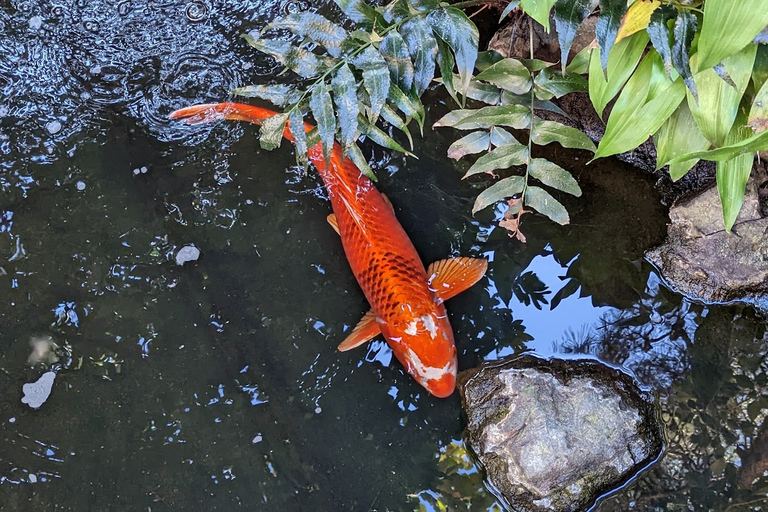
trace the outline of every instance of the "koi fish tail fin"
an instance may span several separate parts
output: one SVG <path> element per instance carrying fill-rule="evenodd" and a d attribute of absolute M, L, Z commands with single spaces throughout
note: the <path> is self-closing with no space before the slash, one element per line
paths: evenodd
<path fill-rule="evenodd" d="M 229 102 L 224 103 L 206 104 L 195 105 L 176 110 L 169 115 L 169 119 L 177 119 L 182 120 L 188 124 L 202 124 L 224 119 L 233 120 L 245 121 L 260 125 L 265 119 L 275 116 L 277 112 L 264 108 L 246 104 Z"/>

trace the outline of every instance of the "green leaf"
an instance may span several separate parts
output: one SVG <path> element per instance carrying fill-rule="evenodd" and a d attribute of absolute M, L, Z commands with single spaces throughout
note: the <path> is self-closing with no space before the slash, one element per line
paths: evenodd
<path fill-rule="evenodd" d="M 555 222 L 561 225 L 567 225 L 570 221 L 567 211 L 562 204 L 543 189 L 533 186 L 528 186 L 525 195 L 524 204 L 534 209 L 540 213 L 545 215 Z"/>
<path fill-rule="evenodd" d="M 456 104 L 463 106 L 463 102 L 459 102 L 456 92 L 453 77 L 453 71 L 455 64 L 453 56 L 448 46 L 443 41 L 438 39 L 438 51 L 437 60 L 443 84 L 449 94 Z"/>
<path fill-rule="evenodd" d="M 455 61 L 461 80 L 460 94 L 465 94 L 471 79 L 477 57 L 477 50 L 479 43 L 479 34 L 477 28 L 467 16 L 460 10 L 452 7 L 445 7 L 429 13 L 426 18 L 435 33 L 452 49 L 455 56 Z"/>
<path fill-rule="evenodd" d="M 687 102 L 681 102 L 677 109 L 661 127 L 653 137 L 657 152 L 657 170 L 668 163 L 674 158 L 695 151 L 704 150 L 709 146 L 709 142 L 701 133 L 688 107 Z M 698 160 L 692 159 L 688 161 L 669 164 L 669 172 L 672 179 L 677 182 Z"/>
<path fill-rule="evenodd" d="M 553 142 L 557 142 L 562 146 L 568 148 L 582 149 L 594 152 L 595 148 L 594 143 L 580 130 L 563 125 L 554 121 L 550 121 L 542 120 L 537 118 L 534 123 L 534 127 L 531 133 L 531 138 L 534 143 L 540 145 L 545 145 Z"/>
<path fill-rule="evenodd" d="M 265 100 L 279 107 L 283 107 L 296 102 L 301 98 L 301 94 L 294 85 L 280 84 L 261 84 L 245 86 L 233 89 L 231 93 L 237 95 L 247 97 L 253 97 Z"/>
<path fill-rule="evenodd" d="M 389 100 L 403 112 L 408 119 L 414 119 L 421 125 L 424 119 L 424 110 L 423 106 L 418 98 L 413 98 L 408 96 L 393 83 L 390 85 Z"/>
<path fill-rule="evenodd" d="M 595 158 L 621 153 L 634 149 L 659 130 L 662 125 L 675 111 L 685 96 L 685 87 L 682 81 L 668 82 L 661 59 L 657 51 L 651 50 L 628 82 L 614 105 L 606 127 L 606 131 L 595 154 Z"/>
<path fill-rule="evenodd" d="M 420 12 L 428 12 L 438 8 L 440 4 L 440 0 L 409 0 L 411 6 L 415 11 Z"/>
<path fill-rule="evenodd" d="M 688 105 L 701 131 L 708 140 L 717 146 L 723 146 L 727 135 L 730 131 L 739 109 L 739 104 L 748 84 L 755 57 L 756 45 L 750 44 L 738 53 L 724 59 L 723 63 L 733 81 L 737 87 L 736 89 L 722 80 L 713 69 L 706 69 L 694 75 L 694 79 L 698 92 L 698 102 L 688 92 Z M 695 64 L 697 56 L 695 54 L 692 60 Z"/>
<path fill-rule="evenodd" d="M 547 33 L 550 31 L 549 16 L 551 9 L 557 0 L 521 0 L 521 6 L 524 12 L 544 27 Z"/>
<path fill-rule="evenodd" d="M 313 115 L 317 123 L 317 127 L 322 141 L 324 158 L 326 162 L 330 162 L 330 157 L 335 140 L 336 124 L 336 120 L 333 109 L 333 103 L 330 95 L 327 90 L 325 82 L 317 82 L 312 90 L 309 105 Z"/>
<path fill-rule="evenodd" d="M 332 67 L 334 60 L 327 57 L 322 58 L 304 49 L 292 45 L 289 41 L 259 38 L 258 40 L 249 34 L 244 34 L 242 37 L 246 39 L 249 44 L 258 50 L 269 55 L 289 69 L 304 78 L 313 78 L 320 75 Z"/>
<path fill-rule="evenodd" d="M 565 68 L 565 72 L 582 75 L 587 74 L 589 71 L 590 58 L 592 50 L 588 44 L 579 52 Z"/>
<path fill-rule="evenodd" d="M 573 73 L 561 73 L 550 68 L 546 68 L 536 76 L 535 82 L 537 86 L 558 98 L 573 92 L 586 92 L 588 89 L 588 83 L 586 79 L 580 75 Z"/>
<path fill-rule="evenodd" d="M 411 135 L 407 127 L 406 122 L 401 119 L 397 114 L 393 108 L 388 105 L 383 105 L 381 112 L 381 116 L 385 121 L 405 134 L 408 139 L 410 148 L 413 149 L 413 143 Z"/>
<path fill-rule="evenodd" d="M 296 150 L 296 160 L 299 165 L 305 169 L 307 168 L 309 163 L 308 156 L 308 142 L 303 118 L 303 114 L 300 109 L 294 108 L 289 115 L 289 126 L 290 132 L 293 136 Z"/>
<path fill-rule="evenodd" d="M 520 144 L 509 144 L 496 148 L 477 159 L 477 160 L 461 179 L 465 179 L 473 175 L 483 173 L 492 173 L 492 171 L 502 169 L 507 169 L 512 166 L 525 164 L 529 155 L 527 147 Z"/>
<path fill-rule="evenodd" d="M 501 23 L 503 19 L 509 15 L 514 9 L 520 5 L 520 0 L 511 0 L 504 9 L 501 14 L 499 18 L 499 23 Z"/>
<path fill-rule="evenodd" d="M 689 50 L 695 34 L 697 26 L 697 20 L 694 14 L 689 11 L 682 11 L 678 16 L 675 22 L 674 35 L 674 43 L 672 49 L 671 59 L 674 66 L 677 71 L 683 78 L 685 84 L 688 88 L 695 101 L 698 100 L 696 87 L 689 64 Z"/>
<path fill-rule="evenodd" d="M 420 97 L 430 84 L 435 74 L 435 67 L 438 50 L 437 41 L 432 32 L 431 28 L 424 18 L 419 17 L 408 21 L 401 26 L 402 35 L 406 45 L 410 48 L 413 59 L 414 72 L 413 85 L 415 94 Z"/>
<path fill-rule="evenodd" d="M 518 105 L 508 105 L 504 106 L 490 106 L 479 109 L 456 110 L 448 113 L 435 123 L 432 127 L 448 126 L 461 130 L 471 130 L 489 128 L 493 126 L 508 126 L 517 129 L 524 129 L 529 127 L 530 123 L 530 110 L 524 106 Z"/>
<path fill-rule="evenodd" d="M 458 160 L 469 154 L 475 154 L 481 152 L 488 151 L 490 147 L 490 134 L 486 131 L 477 131 L 469 134 L 452 143 L 449 147 L 447 153 L 447 157 Z"/>
<path fill-rule="evenodd" d="M 501 96 L 501 90 L 494 85 L 478 81 L 474 78 L 473 78 L 467 91 L 465 97 L 486 103 L 490 105 L 496 105 L 500 102 Z M 453 74 L 453 78 L 454 88 L 461 85 L 459 75 Z"/>
<path fill-rule="evenodd" d="M 698 42 L 698 66 L 694 69 L 701 70 L 710 68 L 722 61 L 728 56 L 740 51 L 751 42 L 760 31 L 768 25 L 768 9 L 764 0 L 707 0 L 704 5 L 704 14 Z"/>
<path fill-rule="evenodd" d="M 394 23 L 399 22 L 408 17 L 418 13 L 418 12 L 411 8 L 410 3 L 406 0 L 394 0 L 380 8 L 380 9 L 385 20 L 390 23 Z"/>
<path fill-rule="evenodd" d="M 478 71 L 483 71 L 494 64 L 504 59 L 504 56 L 495 50 L 490 50 L 478 52 L 478 56 L 476 61 L 475 66 Z"/>
<path fill-rule="evenodd" d="M 369 29 L 374 27 L 378 28 L 386 25 L 381 14 L 363 0 L 333 0 L 350 20 L 361 26 Z"/>
<path fill-rule="evenodd" d="M 369 46 L 353 59 L 352 64 L 357 68 L 362 70 L 362 78 L 365 89 L 369 96 L 370 104 L 370 118 L 371 122 L 375 123 L 378 116 L 387 99 L 390 86 L 390 73 L 386 62 L 382 56 L 373 47 Z"/>
<path fill-rule="evenodd" d="M 525 185 L 525 179 L 521 176 L 510 176 L 499 181 L 479 194 L 473 206 L 472 211 L 473 216 L 477 212 L 499 201 L 509 197 L 513 197 L 521 193 Z"/>
<path fill-rule="evenodd" d="M 544 184 L 548 186 L 575 196 L 580 197 L 582 192 L 578 184 L 571 174 L 564 169 L 548 160 L 541 158 L 532 158 L 528 170 L 530 175 Z"/>
<path fill-rule="evenodd" d="M 760 132 L 768 129 L 768 82 L 764 82 L 753 99 L 749 114 L 748 125 L 756 131 L 754 132 Z"/>
<path fill-rule="evenodd" d="M 686 154 L 672 159 L 670 163 L 684 162 L 691 159 L 703 159 L 711 161 L 722 161 L 734 158 L 744 154 L 768 150 L 768 131 L 764 131 L 753 135 L 741 141 L 726 145 L 719 148 L 706 151 L 699 151 Z"/>
<path fill-rule="evenodd" d="M 492 83 L 514 94 L 524 94 L 530 91 L 532 82 L 530 72 L 520 61 L 510 58 L 506 58 L 487 68 L 475 77 L 477 80 L 481 80 Z"/>
<path fill-rule="evenodd" d="M 272 150 L 280 147 L 284 132 L 285 125 L 289 117 L 287 113 L 280 113 L 266 119 L 262 123 L 260 129 L 260 137 L 259 141 L 262 148 L 266 150 Z"/>
<path fill-rule="evenodd" d="M 754 157 L 754 153 L 745 153 L 733 158 L 717 162 L 716 167 L 716 177 L 719 196 L 723 207 L 723 217 L 726 231 L 730 232 L 732 227 L 736 220 L 742 204 L 747 182 L 752 168 Z M 740 133 L 751 131 L 742 126 L 735 126 L 726 139 L 726 143 L 741 142 L 744 138 Z"/>
<path fill-rule="evenodd" d="M 611 49 L 615 43 L 622 18 L 627 10 L 627 0 L 599 0 L 600 12 L 595 28 L 596 37 L 600 50 L 600 60 L 604 76 L 607 81 L 608 75 L 608 61 Z"/>
<path fill-rule="evenodd" d="M 309 11 L 302 11 L 285 16 L 270 23 L 264 30 L 287 30 L 294 34 L 302 39 L 309 39 L 325 48 L 329 55 L 336 58 L 340 58 L 342 45 L 347 36 L 347 32 L 342 28 L 319 14 Z"/>
<path fill-rule="evenodd" d="M 519 142 L 514 136 L 504 129 L 497 126 L 495 126 L 490 129 L 490 143 L 495 147 L 510 144 L 519 144 Z"/>
<path fill-rule="evenodd" d="M 403 38 L 398 31 L 392 30 L 383 38 L 379 45 L 379 51 L 387 63 L 389 68 L 391 79 L 402 91 L 408 91 L 412 88 L 414 73 L 414 69 L 408 48 Z"/>
<path fill-rule="evenodd" d="M 355 164 L 362 173 L 374 182 L 378 181 L 376 176 L 359 148 L 355 143 L 349 149 L 347 155 L 350 160 Z"/>
<path fill-rule="evenodd" d="M 572 43 L 578 28 L 583 21 L 594 9 L 597 2 L 594 0 L 558 0 L 554 7 L 554 19 L 560 47 L 561 51 L 561 69 L 565 72 L 565 68 Z"/>
<path fill-rule="evenodd" d="M 668 25 L 668 21 L 677 16 L 677 11 L 673 6 L 665 5 L 656 9 L 652 14 L 647 31 L 654 49 L 658 52 L 662 59 L 668 77 L 671 81 L 672 57 L 672 48 L 670 42 L 670 33 Z"/>
<path fill-rule="evenodd" d="M 374 124 L 370 123 L 365 117 L 359 115 L 358 122 L 360 127 L 364 135 L 380 146 L 412 156 L 415 156 L 405 149 L 385 132 L 379 128 Z"/>
<path fill-rule="evenodd" d="M 359 107 L 357 97 L 357 84 L 354 76 L 346 63 L 338 69 L 334 75 L 331 82 L 331 86 L 333 91 L 333 99 L 336 106 L 341 137 L 341 142 L 344 153 L 346 154 L 351 146 L 354 145 L 359 133 L 358 128 L 358 121 Z"/>
<path fill-rule="evenodd" d="M 649 40 L 647 32 L 641 31 L 619 41 L 614 47 L 610 54 L 608 61 L 608 79 L 606 80 L 601 70 L 601 58 L 599 49 L 594 49 L 591 54 L 589 73 L 589 93 L 590 99 L 597 112 L 601 117 L 605 107 L 621 89 L 637 65 Z"/>

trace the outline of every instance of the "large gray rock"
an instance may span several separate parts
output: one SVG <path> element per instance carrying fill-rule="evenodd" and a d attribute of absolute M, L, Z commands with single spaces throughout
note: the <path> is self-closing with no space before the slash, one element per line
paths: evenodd
<path fill-rule="evenodd" d="M 768 218 L 762 217 L 755 180 L 749 180 L 743 205 L 731 233 L 725 233 L 717 187 L 711 187 L 700 194 L 671 208 L 667 240 L 663 245 L 647 252 L 646 258 L 657 267 L 668 284 L 674 289 L 694 299 L 715 302 L 743 301 L 754 304 L 764 310 L 768 309 L 768 236 Z"/>
<path fill-rule="evenodd" d="M 630 376 L 593 360 L 544 360 L 530 356 L 523 356 L 466 372 L 460 376 L 460 391 L 468 421 L 466 436 L 470 447 L 485 470 L 488 486 L 509 508 L 517 512 L 572 511 L 586 510 L 601 496 L 620 486 L 658 457 L 663 447 L 663 437 L 650 396 L 639 390 Z"/>

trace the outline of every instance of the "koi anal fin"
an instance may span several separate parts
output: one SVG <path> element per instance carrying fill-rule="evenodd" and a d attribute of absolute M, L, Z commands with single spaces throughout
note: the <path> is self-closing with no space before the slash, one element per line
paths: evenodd
<path fill-rule="evenodd" d="M 431 264 L 427 270 L 430 288 L 434 290 L 438 297 L 443 300 L 447 300 L 470 288 L 483 277 L 487 269 L 488 261 L 484 259 L 480 259 L 464 257 L 459 257 L 437 261 Z"/>
<path fill-rule="evenodd" d="M 338 351 L 347 351 L 357 347 L 365 343 L 381 333 L 380 328 L 376 320 L 377 316 L 372 309 L 365 314 L 348 336 L 338 347 Z"/>

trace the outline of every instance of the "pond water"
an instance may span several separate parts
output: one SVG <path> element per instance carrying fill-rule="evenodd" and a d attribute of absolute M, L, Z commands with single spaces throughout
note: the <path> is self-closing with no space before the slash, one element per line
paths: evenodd
<path fill-rule="evenodd" d="M 0 510 L 245 510 L 367 511 L 500 510 L 462 444 L 463 421 L 458 395 L 442 400 L 430 397 L 401 369 L 382 340 L 345 354 L 334 349 L 368 307 L 345 261 L 338 238 L 325 221 L 330 208 L 318 176 L 298 171 L 290 148 L 261 152 L 253 127 L 229 123 L 191 128 L 166 122 L 169 111 L 195 102 L 224 100 L 233 86 L 266 81 L 280 70 L 248 48 L 236 35 L 284 13 L 313 7 L 301 2 L 242 2 L 121 0 L 0 2 L 0 434 Z M 456 133 L 427 131 L 417 148 L 419 161 L 366 148 L 400 219 L 426 262 L 458 254 L 490 258 L 488 279 L 448 303 L 463 369 L 527 349 L 544 356 L 593 356 L 626 369 L 657 396 L 669 441 L 663 460 L 599 505 L 598 510 L 764 510 L 768 488 L 768 365 L 764 323 L 750 308 L 694 304 L 669 291 L 642 257 L 643 250 L 663 241 L 666 216 L 650 181 L 623 165 L 609 160 L 586 166 L 587 155 L 547 146 L 548 157 L 573 171 L 585 193 L 579 200 L 564 199 L 573 223 L 563 228 L 533 214 L 524 219 L 525 246 L 495 228 L 502 211 L 468 214 L 481 183 L 467 183 L 445 153 Z M 56 371 L 51 394 L 37 411 L 21 402 L 23 385 L 37 381 L 48 368 Z M 198 260 L 177 265 L 179 249 L 192 245 L 201 251 Z M 440 96 L 428 96 L 433 121 L 445 110 Z"/>

